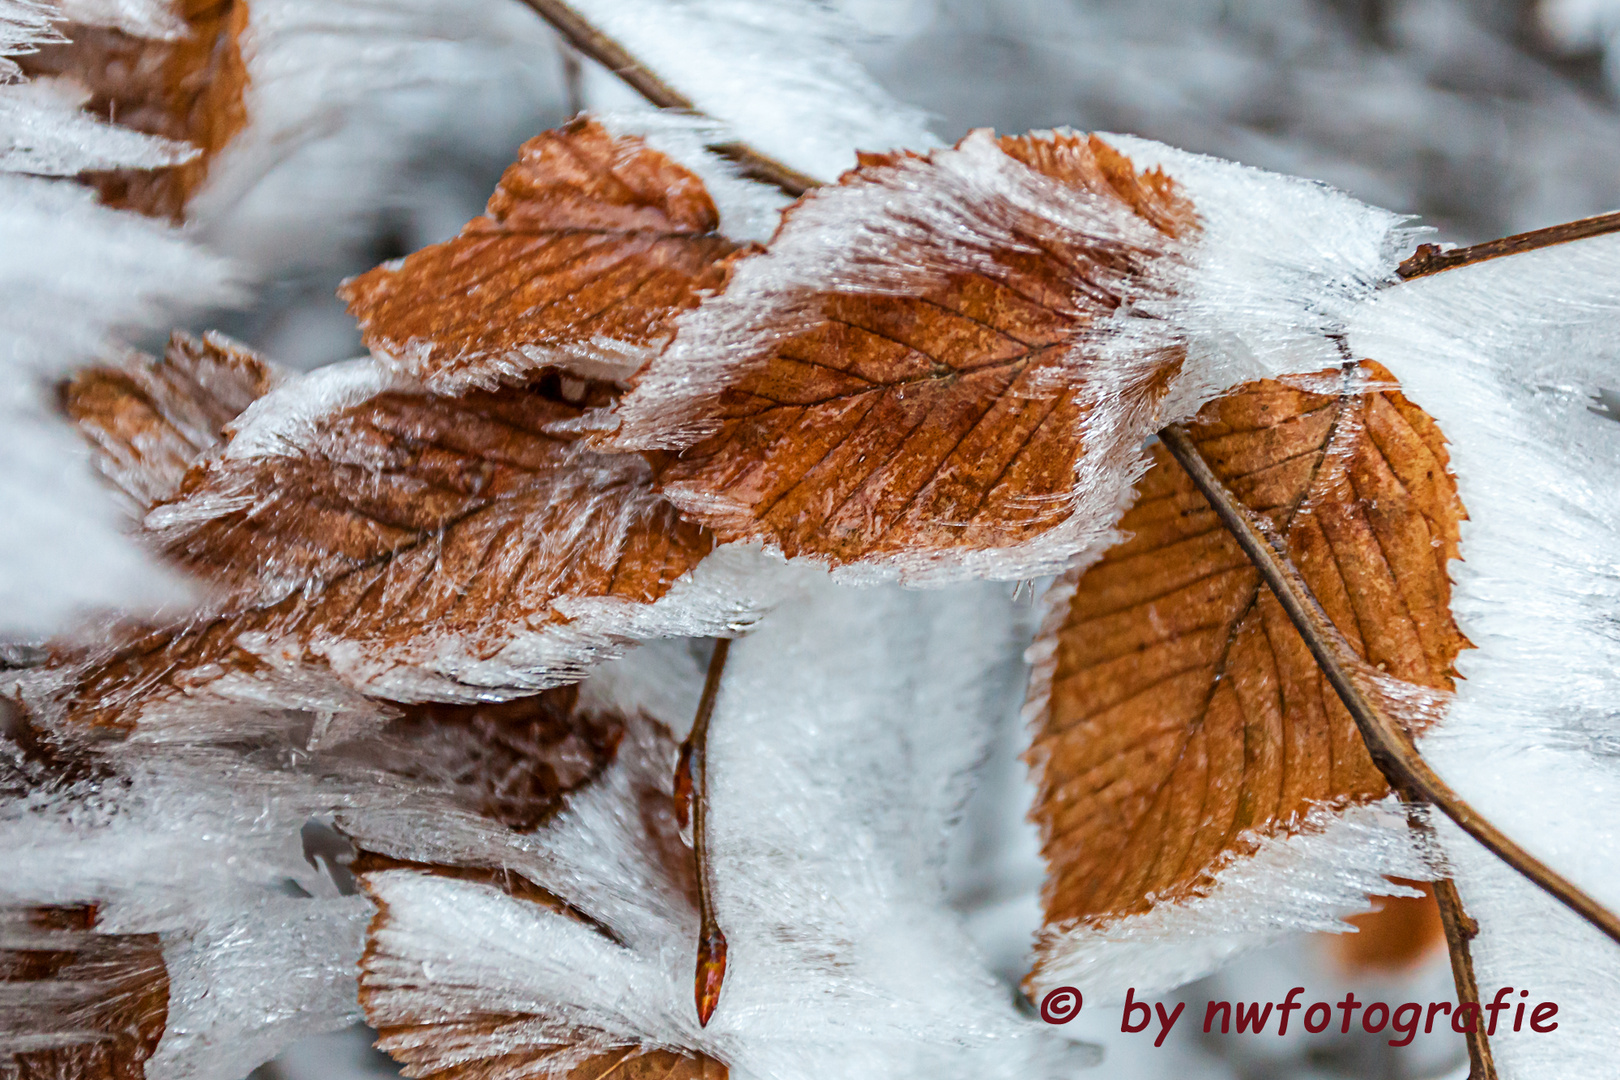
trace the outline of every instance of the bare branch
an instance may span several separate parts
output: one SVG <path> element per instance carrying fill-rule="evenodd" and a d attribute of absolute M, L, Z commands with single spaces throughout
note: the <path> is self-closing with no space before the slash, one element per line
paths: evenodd
<path fill-rule="evenodd" d="M 652 104 L 660 108 L 700 114 L 693 101 L 665 82 L 621 45 L 589 23 L 580 13 L 561 0 L 522 0 L 577 50 L 605 67 Z M 741 142 L 729 142 L 708 147 L 711 151 L 737 164 L 742 174 L 750 179 L 772 184 L 791 196 L 796 197 L 819 185 L 820 181 L 770 157 Z"/>
<path fill-rule="evenodd" d="M 1448 877 L 1434 882 L 1435 895 L 1445 933 L 1459 1005 L 1471 1003 L 1476 1006 L 1474 1030 L 1465 1033 L 1470 1062 L 1469 1080 L 1498 1080 L 1493 1057 L 1484 1025 L 1477 983 L 1472 961 L 1470 942 L 1478 934 L 1478 924 L 1466 913 L 1453 880 Z"/>
<path fill-rule="evenodd" d="M 1577 240 L 1620 232 L 1620 212 L 1612 212 L 1446 251 L 1431 243 L 1423 244 L 1397 267 L 1397 273 L 1403 281 L 1410 280 L 1497 258 L 1524 253 Z"/>

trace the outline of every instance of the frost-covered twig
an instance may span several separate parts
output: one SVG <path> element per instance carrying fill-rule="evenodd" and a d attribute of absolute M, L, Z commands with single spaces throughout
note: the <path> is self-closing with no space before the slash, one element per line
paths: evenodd
<path fill-rule="evenodd" d="M 602 65 L 657 107 L 695 113 L 700 112 L 691 99 L 668 84 L 616 41 L 594 26 L 571 6 L 558 0 L 523 0 L 577 50 Z M 819 184 L 816 179 L 756 150 L 745 142 L 730 141 L 709 147 L 714 152 L 738 165 L 743 175 L 751 179 L 771 184 L 795 198 Z"/>

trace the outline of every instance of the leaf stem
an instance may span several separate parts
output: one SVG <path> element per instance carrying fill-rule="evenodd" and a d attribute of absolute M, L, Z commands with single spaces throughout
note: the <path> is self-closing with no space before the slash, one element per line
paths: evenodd
<path fill-rule="evenodd" d="M 726 967 L 727 942 L 716 918 L 711 892 L 707 829 L 708 796 L 706 750 L 710 722 L 730 647 L 730 639 L 718 638 L 715 643 L 702 693 L 691 731 L 683 748 L 680 769 L 685 771 L 686 777 L 677 776 L 677 796 L 685 787 L 690 813 L 697 884 L 700 927 L 695 976 L 694 993 L 700 1026 L 706 1026 L 718 1003 Z M 678 805 L 678 815 L 684 819 L 686 815 Z"/>
<path fill-rule="evenodd" d="M 1410 280 L 1497 258 L 1519 254 L 1573 241 L 1612 233 L 1620 232 L 1620 212 L 1612 212 L 1446 251 L 1431 243 L 1422 244 L 1398 266 L 1397 273 L 1403 281 Z"/>
<path fill-rule="evenodd" d="M 1375 704 L 1365 666 L 1325 612 L 1287 554 L 1284 540 L 1265 521 L 1242 504 L 1213 472 L 1182 426 L 1174 423 L 1159 431 L 1160 439 L 1185 470 L 1264 579 L 1303 638 L 1323 672 L 1356 723 L 1371 757 L 1393 788 L 1407 799 L 1433 804 L 1500 859 L 1620 944 L 1620 920 L 1586 893 L 1524 850 L 1458 796 L 1426 763 L 1404 729 Z"/>
<path fill-rule="evenodd" d="M 562 0 L 520 0 L 544 19 L 552 28 L 579 52 L 601 64 L 656 107 L 702 115 L 692 100 L 667 83 L 615 40 L 596 28 L 581 14 Z M 743 142 L 732 141 L 707 147 L 712 151 L 736 164 L 744 177 L 774 185 L 793 198 L 819 185 L 820 181 L 760 152 Z"/>

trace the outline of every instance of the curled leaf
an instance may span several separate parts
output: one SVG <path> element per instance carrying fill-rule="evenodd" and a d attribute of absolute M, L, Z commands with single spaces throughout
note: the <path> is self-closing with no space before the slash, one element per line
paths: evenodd
<path fill-rule="evenodd" d="M 484 216 L 469 223 L 458 236 L 348 280 L 339 291 L 360 323 L 367 346 L 398 369 L 443 392 L 525 381 L 543 366 L 561 367 L 593 378 L 626 377 L 670 336 L 674 317 L 724 281 L 725 260 L 738 246 L 719 234 L 719 213 L 699 177 L 635 137 L 611 135 L 599 122 L 585 117 L 528 141 L 501 179 Z"/>
<path fill-rule="evenodd" d="M 1054 587 L 1052 614 L 1037 644 L 1041 658 L 1030 697 L 1035 730 L 1029 758 L 1040 786 L 1034 811 L 1051 873 L 1045 893 L 1046 926 L 1033 979 L 1118 921 L 1206 895 L 1221 872 L 1256 851 L 1264 839 L 1298 830 L 1314 808 L 1367 804 L 1389 793 L 1352 721 L 1260 576 L 1166 449 L 1153 447 L 1154 461 L 1120 527 L 1129 537 L 1083 573 L 1072 573 Z M 1400 394 L 1388 372 L 1371 362 L 1294 380 L 1253 382 L 1208 405 L 1188 428 L 1192 441 L 1236 497 L 1269 521 L 1332 619 L 1361 657 L 1394 679 L 1434 691 L 1450 691 L 1455 657 L 1468 644 L 1451 617 L 1447 562 L 1457 557 L 1458 523 L 1464 516 L 1441 433 L 1429 417 Z M 1428 721 L 1414 715 L 1414 735 Z"/>

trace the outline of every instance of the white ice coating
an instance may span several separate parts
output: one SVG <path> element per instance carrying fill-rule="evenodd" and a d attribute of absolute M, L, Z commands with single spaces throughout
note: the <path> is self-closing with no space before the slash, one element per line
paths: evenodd
<path fill-rule="evenodd" d="M 1610 908 L 1620 906 L 1620 723 L 1613 687 L 1620 664 L 1620 431 L 1614 391 L 1620 390 L 1620 238 L 1610 236 L 1492 261 L 1390 287 L 1360 311 L 1350 325 L 1350 349 L 1385 364 L 1446 434 L 1468 520 L 1462 523 L 1461 561 L 1453 564 L 1453 613 L 1475 647 L 1459 655 L 1457 695 L 1445 721 L 1420 746 L 1442 777 L 1505 832 Z M 1483 992 L 1507 984 L 1559 1005 L 1557 1037 L 1499 1030 L 1492 1046 L 1504 1078 L 1612 1076 L 1620 1039 L 1610 1005 L 1620 987 L 1620 948 L 1526 885 L 1452 828 L 1445 834 L 1464 904 L 1483 926 L 1474 954 Z"/>
<path fill-rule="evenodd" d="M 146 1075 L 181 1080 L 235 1080 L 298 1037 L 351 1024 L 359 1016 L 354 980 L 370 906 L 363 898 L 341 896 L 323 871 L 304 861 L 299 829 L 311 815 L 354 796 L 353 785 L 319 785 L 294 770 L 267 770 L 245 762 L 237 755 L 192 750 L 157 754 L 139 747 L 117 751 L 105 758 L 117 775 L 0 803 L 0 850 L 6 851 L 7 871 L 0 883 L 0 906 L 93 902 L 101 905 L 97 932 L 116 934 L 160 933 L 170 986 L 166 1030 Z M 384 789 L 383 802 L 400 798 Z"/>
<path fill-rule="evenodd" d="M 945 836 L 965 796 L 966 773 L 984 757 L 997 710 L 1008 706 L 1003 666 L 1012 647 L 1014 618 L 1005 587 L 983 583 L 920 592 L 890 586 L 863 590 L 819 583 L 773 611 L 752 634 L 733 645 L 709 737 L 710 828 L 717 914 L 730 946 L 725 990 L 706 1035 L 741 1077 L 1030 1077 L 1071 1075 L 1090 1055 L 1017 1011 L 1008 987 L 992 978 L 957 917 L 944 903 Z"/>
<path fill-rule="evenodd" d="M 797 169 L 826 181 L 854 166 L 854 150 L 924 149 L 937 143 L 922 112 L 892 99 L 849 54 L 848 47 L 861 33 L 831 5 L 795 3 L 791 0 L 651 0 L 630 4 L 609 0 L 585 0 L 574 5 L 588 20 L 626 48 L 667 83 L 690 98 L 699 110 L 729 126 L 737 138 Z"/>
<path fill-rule="evenodd" d="M 521 140 L 559 119 L 560 64 L 553 36 L 537 15 L 511 0 L 468 0 L 449 5 L 432 0 L 254 0 L 242 43 L 249 74 L 245 102 L 250 122 L 212 162 L 208 177 L 187 210 L 210 245 L 262 270 L 329 265 L 362 239 L 379 212 L 407 200 L 413 164 L 436 152 L 476 160 L 506 158 Z"/>
<path fill-rule="evenodd" d="M 944 898 L 944 835 L 963 798 L 966 773 L 983 755 L 995 708 L 1005 704 L 1012 619 L 1005 588 L 981 584 L 921 593 L 891 587 L 853 591 L 813 574 L 732 650 L 709 738 L 709 824 L 717 914 L 728 941 L 728 969 L 718 1009 L 706 1029 L 696 1025 L 691 979 L 697 916 L 636 849 L 637 819 L 624 788 L 639 751 L 632 736 L 605 780 L 571 797 L 567 810 L 536 836 L 512 841 L 505 861 L 612 927 L 627 945 L 619 948 L 586 927 L 483 887 L 395 871 L 371 875 L 371 886 L 390 912 L 366 983 L 386 1016 L 407 1012 L 455 1019 L 477 1013 L 537 1016 L 498 1033 L 438 1043 L 441 1054 L 483 1056 L 586 1033 L 586 1047 L 628 1042 L 702 1051 L 722 1059 L 741 1080 L 795 1080 L 839 1073 L 874 1078 L 1059 1077 L 1095 1058 L 1017 1011 L 1008 987 L 992 978 Z M 399 843 L 436 841 L 391 820 L 377 823 Z M 695 658 L 678 662 L 692 682 Z"/>
<path fill-rule="evenodd" d="M 185 143 L 155 137 L 103 122 L 81 110 L 89 94 L 68 79 L 40 78 L 24 83 L 0 86 L 0 172 L 24 173 L 37 176 L 71 176 L 86 170 L 118 168 L 152 168 L 178 164 L 194 158 L 199 151 Z"/>
<path fill-rule="evenodd" d="M 1434 863 L 1413 841 L 1406 810 L 1393 800 L 1347 810 L 1315 809 L 1290 834 L 1265 837 L 1253 855 L 1236 859 L 1218 873 L 1208 893 L 1188 901 L 1159 904 L 1146 913 L 1121 918 L 1100 929 L 1078 925 L 1055 927 L 1042 932 L 1042 947 L 1050 953 L 1029 987 L 1036 998 L 1061 985 L 1075 986 L 1098 1003 L 1122 1002 L 1131 986 L 1139 998 L 1164 993 L 1213 972 L 1241 954 L 1303 932 L 1355 932 L 1342 917 L 1369 910 L 1368 897 L 1384 895 L 1415 896 L 1417 891 L 1390 883 L 1388 876 L 1425 880 L 1435 876 Z"/>

